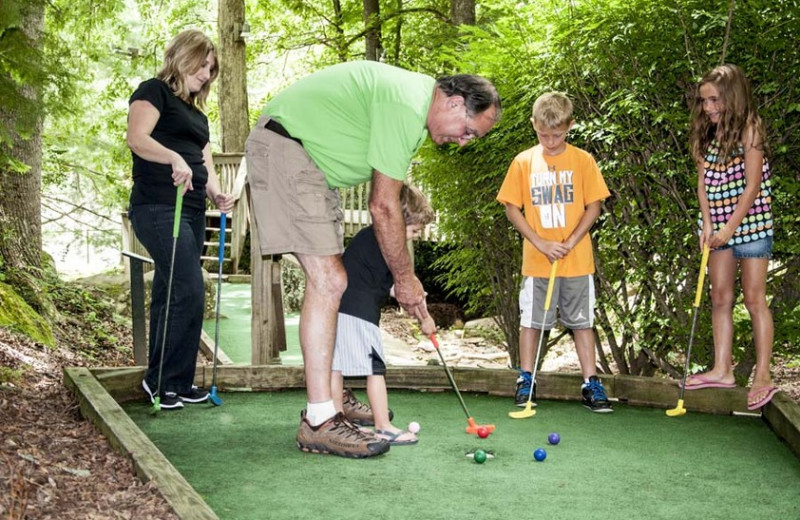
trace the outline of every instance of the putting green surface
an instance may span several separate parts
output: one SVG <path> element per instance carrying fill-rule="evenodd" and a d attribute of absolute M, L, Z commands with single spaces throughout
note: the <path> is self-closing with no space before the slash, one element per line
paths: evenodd
<path fill-rule="evenodd" d="M 243 283 L 222 283 L 220 299 L 219 347 L 235 364 L 251 364 L 251 285 Z M 298 336 L 299 313 L 290 313 L 285 315 L 287 350 L 281 353 L 281 364 L 286 365 L 302 365 L 303 361 Z M 216 332 L 216 319 L 212 318 L 204 321 L 203 327 L 206 333 L 213 339 Z"/>
<path fill-rule="evenodd" d="M 662 409 L 640 408 L 617 404 L 613 414 L 591 414 L 577 402 L 541 401 L 534 418 L 510 419 L 507 413 L 517 410 L 510 399 L 477 394 L 463 395 L 477 423 L 494 423 L 497 431 L 485 440 L 465 433 L 466 418 L 453 392 L 434 393 L 390 390 L 390 404 L 395 413 L 394 424 L 403 428 L 412 420 L 421 424 L 419 445 L 393 447 L 387 455 L 361 460 L 303 453 L 294 444 L 305 392 L 222 393 L 223 406 L 191 405 L 182 410 L 150 415 L 152 406 L 143 402 L 127 403 L 124 409 L 222 519 L 250 520 L 323 518 L 327 520 L 372 518 L 425 520 L 542 518 L 547 519 L 794 519 L 800 518 L 800 462 L 759 417 L 716 416 L 690 412 L 679 418 L 668 418 Z M 495 451 L 496 457 L 480 465 L 464 455 L 476 448 Z M 536 463 L 531 454 L 537 447 L 547 449 L 547 460 Z M 559 432 L 562 441 L 556 447 L 546 444 L 549 432 Z"/>

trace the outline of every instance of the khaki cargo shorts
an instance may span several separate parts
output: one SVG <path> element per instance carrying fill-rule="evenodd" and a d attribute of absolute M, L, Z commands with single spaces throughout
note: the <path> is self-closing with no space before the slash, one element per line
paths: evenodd
<path fill-rule="evenodd" d="M 247 182 L 250 190 L 252 215 L 256 225 L 261 253 L 265 255 L 289 253 L 298 253 L 316 256 L 328 256 L 343 253 L 343 219 L 338 190 L 329 188 L 324 175 L 299 143 L 265 128 L 269 118 L 262 115 L 249 135 L 245 146 L 247 170 Z"/>

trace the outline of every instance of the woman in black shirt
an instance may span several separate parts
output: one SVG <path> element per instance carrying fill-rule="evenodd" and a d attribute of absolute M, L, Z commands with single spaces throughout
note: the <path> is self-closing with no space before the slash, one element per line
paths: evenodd
<path fill-rule="evenodd" d="M 209 38 L 198 30 L 186 30 L 177 35 L 167 47 L 162 68 L 156 77 L 140 84 L 129 100 L 127 139 L 133 158 L 133 186 L 130 198 L 129 216 L 135 233 L 155 262 L 150 312 L 149 367 L 142 386 L 152 402 L 159 393 L 161 409 L 181 409 L 184 403 L 204 402 L 209 392 L 192 386 L 204 311 L 204 285 L 200 258 L 205 234 L 205 201 L 206 195 L 223 213 L 231 212 L 234 198 L 222 192 L 214 169 L 209 139 L 208 119 L 202 111 L 212 83 L 218 74 L 215 47 Z M 168 280 L 173 248 L 173 227 L 177 186 L 183 186 L 183 201 L 174 264 L 169 324 L 164 323 Z M 158 374 L 164 330 L 167 329 L 160 386 Z"/>

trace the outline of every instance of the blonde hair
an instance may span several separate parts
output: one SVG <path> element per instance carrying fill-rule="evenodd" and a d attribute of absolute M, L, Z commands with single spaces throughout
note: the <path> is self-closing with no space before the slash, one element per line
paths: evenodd
<path fill-rule="evenodd" d="M 563 92 L 548 92 L 538 97 L 534 103 L 532 113 L 535 124 L 540 124 L 549 129 L 554 129 L 570 123 L 573 119 L 573 105 L 569 98 Z"/>
<path fill-rule="evenodd" d="M 194 106 L 204 107 L 211 85 L 218 75 L 219 65 L 216 59 L 216 51 L 213 42 L 199 30 L 190 29 L 181 32 L 173 38 L 166 49 L 162 68 L 156 77 L 168 84 L 175 95 L 184 101 Z M 215 62 L 211 69 L 209 79 L 197 93 L 190 92 L 184 81 L 185 76 L 193 74 L 203 67 L 209 53 L 214 53 Z"/>
<path fill-rule="evenodd" d="M 435 214 L 426 197 L 418 188 L 404 183 L 400 192 L 400 199 L 402 210 L 406 225 L 413 225 L 420 224 L 424 226 L 428 224 L 434 220 Z"/>
<path fill-rule="evenodd" d="M 742 145 L 747 130 L 752 130 L 755 144 L 762 151 L 767 152 L 765 141 L 766 134 L 763 122 L 757 111 L 757 106 L 749 82 L 741 68 L 732 64 L 725 64 L 716 67 L 702 77 L 696 86 L 691 104 L 690 152 L 695 161 L 701 162 L 711 142 L 719 135 L 720 157 L 724 160 L 729 160 Z M 710 83 L 718 90 L 724 109 L 717 124 L 712 123 L 703 110 L 703 104 L 700 94 L 700 87 Z"/>

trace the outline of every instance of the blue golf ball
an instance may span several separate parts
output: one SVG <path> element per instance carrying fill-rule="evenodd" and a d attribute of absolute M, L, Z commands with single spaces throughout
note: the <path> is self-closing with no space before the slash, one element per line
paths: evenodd
<path fill-rule="evenodd" d="M 545 450 L 541 448 L 537 448 L 533 453 L 533 456 L 535 460 L 540 462 L 545 460 L 545 459 L 547 455 Z"/>
<path fill-rule="evenodd" d="M 557 445 L 560 441 L 560 436 L 559 434 L 554 432 L 555 433 L 550 433 L 548 437 L 548 442 L 552 445 Z"/>

